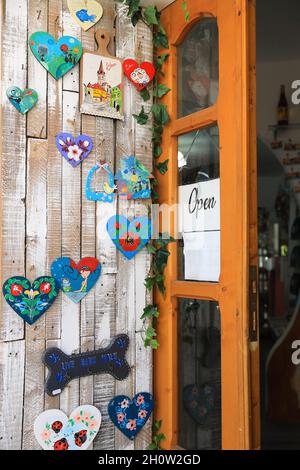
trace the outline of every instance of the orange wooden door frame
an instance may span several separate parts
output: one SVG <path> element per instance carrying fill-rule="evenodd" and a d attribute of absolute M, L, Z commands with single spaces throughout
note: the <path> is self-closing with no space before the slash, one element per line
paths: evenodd
<path fill-rule="evenodd" d="M 181 8 L 181 0 L 177 0 L 163 11 L 162 20 L 170 41 L 170 52 L 164 83 L 172 90 L 165 98 L 172 119 L 164 134 L 162 161 L 169 157 L 169 172 L 163 176 L 158 175 L 159 182 L 160 203 L 172 205 L 177 202 L 177 136 L 213 124 L 219 125 L 220 145 L 221 217 L 221 274 L 219 283 L 177 281 L 177 244 L 170 245 L 171 254 L 166 271 L 166 295 L 164 299 L 156 292 L 156 300 L 161 314 L 158 330 L 159 349 L 155 354 L 154 381 L 156 404 L 156 419 L 162 419 L 162 431 L 166 436 L 163 447 L 167 449 L 177 448 L 178 442 L 177 373 L 177 297 L 216 300 L 219 304 L 221 315 L 221 332 L 222 432 L 222 449 L 246 449 L 259 447 L 259 398 L 258 341 L 249 343 L 249 264 L 257 266 L 256 176 L 255 67 L 255 0 L 194 0 L 189 2 L 190 22 L 185 22 Z M 214 106 L 177 120 L 177 66 L 176 49 L 193 25 L 204 16 L 217 17 L 219 33 L 219 96 Z"/>

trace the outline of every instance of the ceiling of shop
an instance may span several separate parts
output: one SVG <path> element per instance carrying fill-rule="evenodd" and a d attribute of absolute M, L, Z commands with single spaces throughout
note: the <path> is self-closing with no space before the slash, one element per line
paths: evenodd
<path fill-rule="evenodd" d="M 293 60 L 300 59 L 300 51 L 299 47 L 300 41 L 300 0 L 257 0 L 257 59 L 261 62 L 267 62 Z"/>

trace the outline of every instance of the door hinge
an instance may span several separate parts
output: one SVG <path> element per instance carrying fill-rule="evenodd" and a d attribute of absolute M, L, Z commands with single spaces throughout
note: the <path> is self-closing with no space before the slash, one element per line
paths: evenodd
<path fill-rule="evenodd" d="M 257 266 L 250 266 L 249 281 L 250 284 L 249 289 L 249 342 L 258 342 L 258 270 Z"/>

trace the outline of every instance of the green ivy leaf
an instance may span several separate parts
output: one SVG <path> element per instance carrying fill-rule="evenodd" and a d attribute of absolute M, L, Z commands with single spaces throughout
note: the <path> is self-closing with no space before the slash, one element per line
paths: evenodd
<path fill-rule="evenodd" d="M 154 288 L 155 280 L 155 276 L 153 277 L 148 277 L 145 279 L 145 283 L 144 284 L 147 289 L 148 290 L 152 290 L 153 286 Z"/>
<path fill-rule="evenodd" d="M 150 100 L 151 96 L 147 88 L 144 88 L 144 89 L 140 91 L 140 95 L 145 102 Z"/>
<path fill-rule="evenodd" d="M 150 345 L 152 349 L 157 350 L 159 345 L 158 341 L 156 339 L 152 339 L 150 343 Z"/>
<path fill-rule="evenodd" d="M 142 314 L 141 319 L 149 318 L 153 317 L 158 318 L 159 314 L 158 310 L 157 305 L 149 305 L 145 307 L 143 311 L 143 316 Z"/>
<path fill-rule="evenodd" d="M 149 254 L 156 254 L 156 250 L 157 251 L 155 247 L 151 244 L 147 244 L 147 250 Z"/>
<path fill-rule="evenodd" d="M 159 31 L 154 34 L 153 39 L 154 46 L 157 48 L 161 48 L 160 47 L 167 49 L 169 46 L 168 38 L 166 34 L 163 32 Z"/>
<path fill-rule="evenodd" d="M 151 326 L 149 326 L 146 331 L 146 337 L 147 339 L 151 339 L 157 335 L 155 329 Z"/>
<path fill-rule="evenodd" d="M 162 155 L 163 151 L 162 147 L 158 145 L 155 145 L 154 148 L 154 156 L 155 158 L 159 158 Z"/>
<path fill-rule="evenodd" d="M 168 165 L 169 159 L 168 159 L 163 162 L 159 162 L 156 166 L 157 170 L 163 175 L 168 171 Z"/>
<path fill-rule="evenodd" d="M 148 6 L 144 11 L 144 17 L 148 25 L 158 25 L 157 10 L 157 8 L 156 7 L 151 5 L 152 6 Z"/>
<path fill-rule="evenodd" d="M 155 88 L 153 93 L 154 97 L 156 97 L 160 99 L 168 93 L 168 92 L 172 90 L 163 84 L 157 84 L 159 85 Z"/>
<path fill-rule="evenodd" d="M 156 124 L 161 125 L 165 125 L 169 122 L 170 118 L 168 113 L 166 105 L 158 103 L 155 103 L 152 107 L 152 111 L 155 121 Z"/>
<path fill-rule="evenodd" d="M 133 114 L 133 116 L 136 120 L 138 124 L 143 125 L 144 125 L 148 122 L 149 116 L 145 111 L 144 106 L 142 106 L 142 108 L 139 114 Z"/>

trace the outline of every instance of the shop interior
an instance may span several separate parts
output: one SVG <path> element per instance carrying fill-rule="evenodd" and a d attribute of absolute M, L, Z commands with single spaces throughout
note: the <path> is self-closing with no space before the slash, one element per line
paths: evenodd
<path fill-rule="evenodd" d="M 261 419 L 262 449 L 300 449 L 300 367 L 292 363 L 292 345 L 294 340 L 300 339 L 300 305 L 299 301 L 300 283 L 300 106 L 292 103 L 292 83 L 300 78 L 299 37 L 300 4 L 298 0 L 286 0 L 283 9 L 282 0 L 257 0 L 257 143 L 258 165 L 259 285 L 260 329 Z"/>

